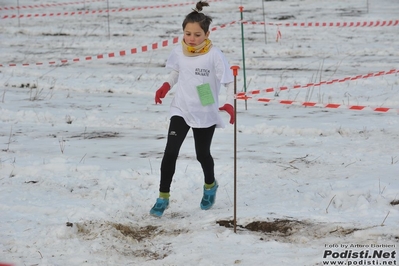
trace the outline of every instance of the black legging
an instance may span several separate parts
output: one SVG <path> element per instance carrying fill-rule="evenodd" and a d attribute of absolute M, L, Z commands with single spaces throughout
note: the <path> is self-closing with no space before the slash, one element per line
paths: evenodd
<path fill-rule="evenodd" d="M 175 171 L 177 158 L 182 144 L 190 128 L 182 117 L 178 116 L 173 116 L 170 121 L 167 142 L 161 165 L 161 171 L 160 192 L 170 192 L 170 187 Z M 214 172 L 214 162 L 210 150 L 212 140 L 216 125 L 214 125 L 208 128 L 192 128 L 195 144 L 196 157 L 203 169 L 205 183 L 211 184 L 215 181 Z"/>

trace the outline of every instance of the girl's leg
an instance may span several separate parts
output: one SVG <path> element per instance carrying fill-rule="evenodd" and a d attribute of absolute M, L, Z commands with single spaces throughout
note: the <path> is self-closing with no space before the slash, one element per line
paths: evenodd
<path fill-rule="evenodd" d="M 202 167 L 204 175 L 204 179 L 206 184 L 211 184 L 215 181 L 214 172 L 214 163 L 213 158 L 210 152 L 210 149 L 216 125 L 206 128 L 193 128 L 193 133 L 195 142 L 195 146 L 197 159 L 200 163 Z"/>
<path fill-rule="evenodd" d="M 177 158 L 182 144 L 190 128 L 186 123 L 182 117 L 177 116 L 173 116 L 170 121 L 166 146 L 161 165 L 161 169 L 160 192 L 169 193 L 171 184 L 175 171 Z"/>

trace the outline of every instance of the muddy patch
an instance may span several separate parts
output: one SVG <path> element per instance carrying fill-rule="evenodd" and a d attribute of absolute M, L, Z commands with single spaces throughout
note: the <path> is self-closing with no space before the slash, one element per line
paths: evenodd
<path fill-rule="evenodd" d="M 254 221 L 244 225 L 237 224 L 236 228 L 241 231 L 247 231 L 259 233 L 261 240 L 273 240 L 281 242 L 287 242 L 294 243 L 300 241 L 304 241 L 312 239 L 319 239 L 327 237 L 337 237 L 342 238 L 350 235 L 357 231 L 369 229 L 372 227 L 366 228 L 361 228 L 335 224 L 320 223 L 308 221 L 303 221 L 292 219 L 270 219 L 272 220 L 260 221 Z M 234 228 L 234 220 L 220 220 L 216 223 L 227 228 Z"/>
<path fill-rule="evenodd" d="M 126 237 L 129 237 L 138 241 L 139 242 L 145 239 L 153 237 L 155 233 L 159 232 L 158 227 L 154 226 L 137 227 L 126 225 L 125 225 L 118 223 L 117 224 L 113 223 L 110 225 L 113 227 L 123 235 Z"/>
<path fill-rule="evenodd" d="M 143 226 L 132 224 L 117 223 L 106 221 L 87 221 L 85 222 L 73 223 L 69 222 L 65 223 L 67 227 L 76 227 L 77 235 L 80 238 L 85 241 L 92 241 L 103 247 L 100 250 L 111 253 L 116 252 L 124 256 L 132 256 L 146 260 L 158 260 L 167 257 L 172 251 L 171 243 L 157 243 L 156 237 L 175 236 L 189 232 L 188 230 L 180 229 L 170 230 L 163 229 L 158 226 L 151 225 Z"/>
<path fill-rule="evenodd" d="M 399 205 L 399 200 L 392 200 L 390 203 L 392 206 Z"/>
<path fill-rule="evenodd" d="M 117 238 L 124 239 L 128 241 L 135 242 L 141 242 L 145 240 L 151 239 L 159 235 L 178 235 L 187 231 L 181 230 L 177 230 L 167 231 L 163 229 L 158 226 L 149 225 L 145 226 L 140 226 L 132 224 L 112 223 L 114 222 L 87 221 L 89 222 L 77 223 L 73 224 L 71 223 L 67 223 L 67 226 L 77 226 L 78 234 L 85 239 L 93 239 L 98 237 L 103 233 L 109 233 L 113 236 Z"/>
<path fill-rule="evenodd" d="M 252 231 L 262 232 L 269 233 L 276 233 L 278 234 L 287 236 L 292 234 L 305 225 L 301 222 L 292 220 L 281 220 L 277 219 L 277 220 L 269 222 L 267 221 L 258 221 L 252 222 L 246 225 L 245 229 Z"/>
<path fill-rule="evenodd" d="M 91 139 L 114 138 L 116 138 L 120 136 L 121 135 L 117 132 L 101 131 L 94 131 L 92 132 L 84 132 L 80 134 L 71 136 L 71 138 L 76 138 Z"/>
<path fill-rule="evenodd" d="M 122 256 L 135 257 L 138 261 L 159 260 L 164 259 L 174 252 L 174 239 L 179 236 L 188 236 L 193 229 L 188 226 L 165 226 L 153 224 L 149 225 L 139 225 L 131 222 L 123 223 L 119 223 L 108 221 L 86 221 L 74 223 L 67 221 L 66 226 L 74 229 L 74 236 L 84 241 L 92 243 L 96 248 L 93 252 L 101 252 L 101 254 L 113 254 L 116 252 Z M 362 227 L 357 227 L 352 224 L 345 224 L 313 221 L 307 220 L 298 220 L 291 217 L 285 217 L 278 219 L 255 220 L 244 224 L 237 224 L 237 230 L 239 234 L 248 233 L 257 237 L 261 241 L 277 241 L 281 243 L 300 244 L 313 242 L 319 240 L 334 238 L 342 240 L 347 239 L 353 239 L 355 232 L 363 230 L 362 234 L 366 235 L 372 239 L 376 237 L 387 240 L 397 242 L 399 238 L 399 236 L 393 234 L 387 235 L 385 231 L 378 232 L 381 226 Z M 233 220 L 219 220 L 215 222 L 220 226 L 232 229 L 234 228 Z M 175 213 L 172 218 L 178 219 L 186 217 Z M 172 219 L 175 223 L 176 219 Z"/>
<path fill-rule="evenodd" d="M 337 9 L 337 10 L 341 16 L 354 17 L 358 17 L 367 13 L 369 12 L 366 10 L 361 10 L 353 8 L 347 9 L 343 8 L 345 9 Z"/>
<path fill-rule="evenodd" d="M 279 20 L 289 20 L 293 19 L 292 20 L 296 19 L 295 16 L 291 15 L 280 15 L 282 16 L 275 17 L 272 19 Z"/>

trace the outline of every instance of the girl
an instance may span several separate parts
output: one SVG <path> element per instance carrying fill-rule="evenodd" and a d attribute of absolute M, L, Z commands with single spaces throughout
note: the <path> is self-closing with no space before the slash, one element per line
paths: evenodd
<path fill-rule="evenodd" d="M 201 209 L 206 210 L 210 209 L 214 204 L 218 184 L 214 176 L 214 162 L 210 152 L 211 144 L 215 128 L 225 127 L 219 115 L 218 110 L 225 110 L 230 116 L 230 123 L 234 124 L 235 119 L 233 106 L 234 96 L 234 78 L 227 61 L 223 54 L 218 48 L 214 47 L 208 38 L 210 34 L 209 27 L 213 18 L 201 13 L 203 6 L 210 6 L 207 2 L 199 1 L 193 11 L 186 16 L 182 24 L 184 37 L 182 43 L 172 51 L 165 66 L 172 70 L 166 82 L 156 91 L 155 104 L 162 104 L 161 98 L 165 97 L 170 88 L 176 85 L 176 92 L 170 108 L 170 122 L 166 146 L 161 165 L 161 172 L 159 194 L 155 204 L 150 211 L 151 215 L 161 217 L 169 204 L 170 188 L 176 165 L 177 158 L 182 144 L 190 128 L 192 127 L 195 144 L 196 158 L 200 162 L 204 175 L 204 186 L 203 195 L 200 205 Z M 218 96 L 222 83 L 227 87 L 227 96 L 226 103 L 219 109 Z"/>

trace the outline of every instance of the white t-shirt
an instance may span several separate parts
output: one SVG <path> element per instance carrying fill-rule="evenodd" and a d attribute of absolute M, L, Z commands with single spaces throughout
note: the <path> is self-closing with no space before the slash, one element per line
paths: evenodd
<path fill-rule="evenodd" d="M 182 50 L 182 46 L 178 45 L 171 53 L 166 63 L 166 67 L 179 72 L 178 80 L 175 86 L 176 88 L 174 99 L 172 100 L 170 112 L 171 116 L 177 115 L 183 117 L 185 121 L 190 127 L 197 128 L 206 128 L 215 125 L 218 127 L 224 127 L 224 124 L 219 114 L 219 102 L 218 98 L 220 90 L 221 84 L 225 84 L 233 82 L 234 78 L 228 62 L 222 52 L 217 47 L 212 47 L 209 52 L 203 55 L 192 57 L 185 56 Z M 199 94 L 197 90 L 197 86 L 208 83 L 209 84 L 215 103 L 203 106 L 200 99 Z"/>

